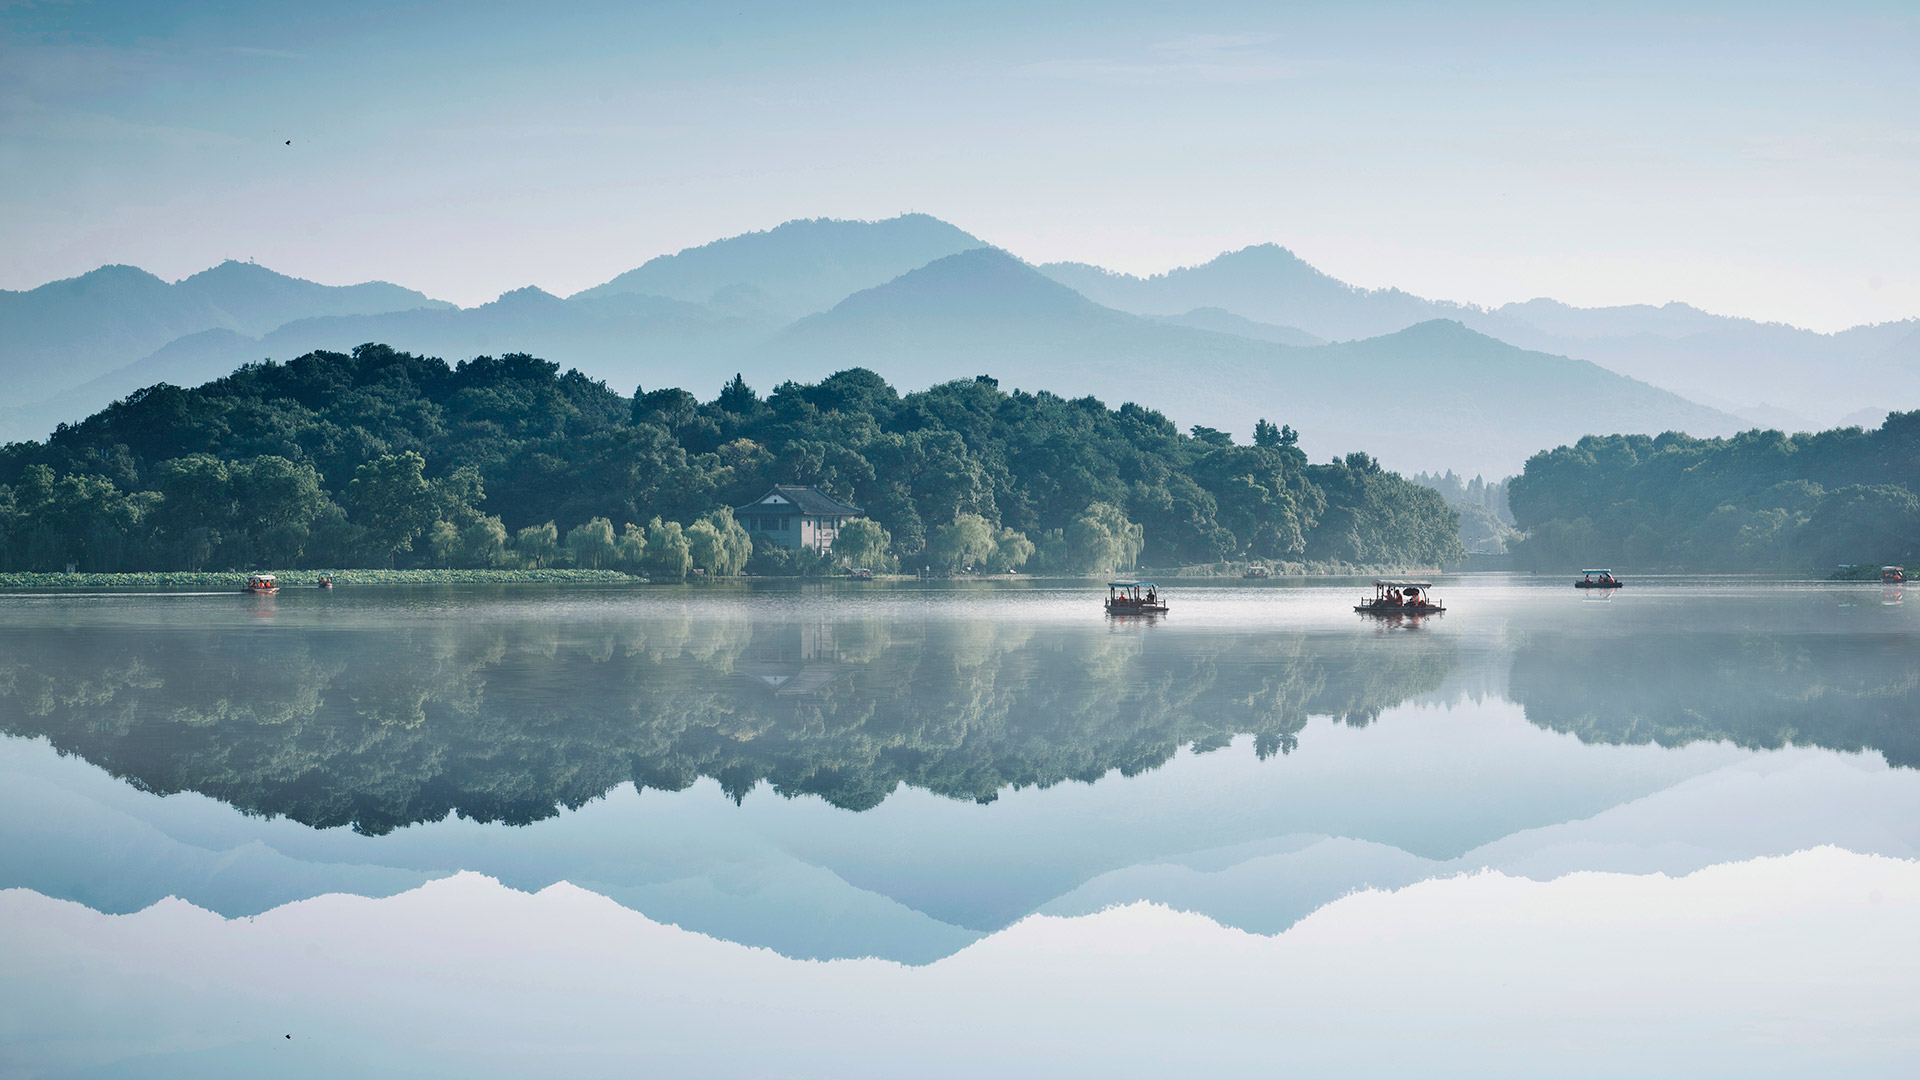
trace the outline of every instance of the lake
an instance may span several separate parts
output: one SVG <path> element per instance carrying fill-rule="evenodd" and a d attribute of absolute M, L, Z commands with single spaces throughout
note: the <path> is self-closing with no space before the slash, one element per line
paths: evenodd
<path fill-rule="evenodd" d="M 290 590 L 273 597 L 173 593 L 0 596 L 0 1072 L 20 1076 L 963 1075 L 1904 1075 L 1920 1040 L 1920 863 L 1920 601 L 1881 586 L 1698 578 L 1635 579 L 1616 594 L 1580 594 L 1564 579 L 1475 575 L 1441 581 L 1446 614 L 1397 624 L 1354 615 L 1361 582 L 1170 582 L 1166 618 L 1109 620 L 1085 583 L 834 583 L 592 589 L 525 586 Z"/>

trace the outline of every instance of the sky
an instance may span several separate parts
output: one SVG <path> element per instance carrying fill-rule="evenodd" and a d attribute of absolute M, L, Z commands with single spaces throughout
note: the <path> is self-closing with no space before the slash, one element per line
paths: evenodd
<path fill-rule="evenodd" d="M 0 288 L 24 289 L 110 263 L 133 263 L 173 280 L 232 257 L 334 285 L 382 278 L 466 305 L 530 284 L 564 296 L 671 251 L 801 217 L 875 218 L 928 212 L 1034 262 L 1073 259 L 1142 275 L 1204 261 L 1224 250 L 1273 241 L 1351 283 L 1487 305 L 1547 295 L 1583 306 L 1685 300 L 1712 311 L 1827 330 L 1920 314 L 1920 4 L 1101 3 L 845 4 L 128 3 L 0 1 Z"/>

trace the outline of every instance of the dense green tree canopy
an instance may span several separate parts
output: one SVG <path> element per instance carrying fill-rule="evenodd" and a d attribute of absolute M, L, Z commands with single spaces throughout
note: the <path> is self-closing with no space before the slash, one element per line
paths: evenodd
<path fill-rule="evenodd" d="M 1668 566 L 1726 570 L 1831 568 L 1836 563 L 1894 563 L 1914 558 L 1920 538 L 1920 412 L 1892 414 L 1877 431 L 1850 428 L 1794 435 L 1756 430 L 1728 438 L 1698 439 L 1678 434 L 1596 436 L 1535 456 L 1510 484 L 1510 502 L 1516 523 L 1530 534 L 1515 550 L 1537 568 L 1578 565 Z"/>
<path fill-rule="evenodd" d="M 783 383 L 763 398 L 736 375 L 709 404 L 677 387 L 622 396 L 605 385 L 530 356 L 481 357 L 454 365 L 369 344 L 348 354 L 316 352 L 287 363 L 258 363 L 196 390 L 156 385 L 40 442 L 0 449 L 0 569 L 46 569 L 72 559 L 90 570 L 277 565 L 498 565 L 513 554 L 542 563 L 574 556 L 617 565 L 604 531 L 659 520 L 689 528 L 718 509 L 747 502 L 775 483 L 811 485 L 858 506 L 891 537 L 888 555 L 905 564 L 1016 565 L 1033 553 L 1092 546 L 1092 562 L 1201 563 L 1232 557 L 1430 566 L 1458 555 L 1456 516 L 1435 493 L 1382 470 L 1365 454 L 1310 466 L 1288 429 L 1265 425 L 1255 447 L 1202 427 L 1186 435 L 1151 407 L 1001 390 L 985 376 L 902 395 L 870 370 L 846 370 L 814 384 Z M 699 565 L 742 564 L 746 550 L 719 519 L 708 519 L 714 536 L 698 533 Z M 648 557 L 678 568 L 677 546 Z"/>

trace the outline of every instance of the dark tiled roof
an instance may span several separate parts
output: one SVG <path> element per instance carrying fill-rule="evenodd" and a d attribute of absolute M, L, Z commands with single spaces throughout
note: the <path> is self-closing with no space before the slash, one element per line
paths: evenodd
<path fill-rule="evenodd" d="M 863 514 L 862 508 L 838 501 L 811 487 L 799 486 L 777 485 L 759 499 L 744 506 L 734 508 L 736 512 L 775 513 L 784 512 L 786 508 L 777 506 L 770 507 L 761 505 L 768 495 L 778 493 L 790 503 L 798 513 L 819 516 L 857 516 Z"/>

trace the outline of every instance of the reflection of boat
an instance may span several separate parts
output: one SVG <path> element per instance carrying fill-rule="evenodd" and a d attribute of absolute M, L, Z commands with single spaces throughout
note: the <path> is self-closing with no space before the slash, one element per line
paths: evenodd
<path fill-rule="evenodd" d="M 1353 609 L 1358 613 L 1380 616 L 1395 616 L 1436 614 L 1444 611 L 1444 605 L 1431 596 L 1431 583 L 1404 581 L 1375 581 L 1375 596 L 1369 600 L 1363 599 L 1362 603 Z"/>
<path fill-rule="evenodd" d="M 331 575 L 324 574 L 319 577 L 317 587 L 321 589 L 332 589 L 334 585 Z"/>
<path fill-rule="evenodd" d="M 1882 579 L 1884 583 L 1898 584 L 1905 582 L 1904 569 L 1900 566 L 1890 565 L 1882 567 Z"/>
<path fill-rule="evenodd" d="M 1622 587 L 1623 583 L 1618 580 L 1610 569 L 1588 569 L 1582 571 L 1584 578 L 1575 582 L 1575 588 L 1594 589 L 1612 589 Z"/>
<path fill-rule="evenodd" d="M 277 593 L 278 587 L 273 574 L 267 573 L 250 574 L 244 589 L 246 593 L 258 595 L 266 595 Z"/>
<path fill-rule="evenodd" d="M 1895 606 L 1903 604 L 1904 598 L 1904 587 L 1898 587 L 1890 589 L 1883 589 L 1882 604 L 1886 606 Z"/>
<path fill-rule="evenodd" d="M 1109 615 L 1149 615 L 1166 613 L 1169 607 L 1158 597 L 1156 582 L 1127 580 L 1110 582 L 1106 610 Z"/>
<path fill-rule="evenodd" d="M 1270 570 L 1264 566 L 1258 565 L 1254 565 L 1248 567 L 1243 573 L 1243 578 L 1254 579 L 1262 579 L 1270 577 Z"/>

